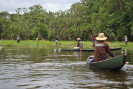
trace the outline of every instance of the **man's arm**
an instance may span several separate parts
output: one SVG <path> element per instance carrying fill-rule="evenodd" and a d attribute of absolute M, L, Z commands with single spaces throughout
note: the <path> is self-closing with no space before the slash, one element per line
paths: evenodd
<path fill-rule="evenodd" d="M 111 51 L 108 44 L 107 43 L 106 49 L 107 53 L 112 57 L 114 57 L 114 55 Z"/>

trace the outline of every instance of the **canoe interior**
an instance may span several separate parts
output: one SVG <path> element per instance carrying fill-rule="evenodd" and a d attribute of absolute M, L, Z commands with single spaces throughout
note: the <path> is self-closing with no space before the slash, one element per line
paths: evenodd
<path fill-rule="evenodd" d="M 111 70 L 119 70 L 123 67 L 126 62 L 126 55 L 119 55 L 121 56 L 117 56 L 117 57 L 105 60 L 96 62 L 88 62 L 89 66 L 90 66 L 102 69 Z"/>

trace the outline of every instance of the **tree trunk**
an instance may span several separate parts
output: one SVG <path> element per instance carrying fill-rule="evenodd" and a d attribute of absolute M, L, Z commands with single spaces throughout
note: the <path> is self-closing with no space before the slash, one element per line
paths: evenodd
<path fill-rule="evenodd" d="M 122 4 L 120 0 L 119 0 L 120 11 L 121 10 L 123 13 Z"/>

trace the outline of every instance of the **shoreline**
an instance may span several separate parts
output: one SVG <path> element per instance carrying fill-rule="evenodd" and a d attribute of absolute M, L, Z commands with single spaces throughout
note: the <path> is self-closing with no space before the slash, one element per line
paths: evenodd
<path fill-rule="evenodd" d="M 57 47 L 71 49 L 74 47 L 78 46 L 77 45 L 77 43 L 76 45 L 77 41 L 59 41 L 57 46 L 55 42 L 56 41 L 48 41 L 44 40 L 46 41 L 42 40 L 38 40 L 40 41 L 38 42 L 34 40 L 21 40 L 20 43 L 16 43 L 18 42 L 15 40 L 3 40 L 5 41 L 0 41 L 0 47 Z M 132 42 L 128 42 L 128 44 L 129 45 L 125 46 L 125 42 L 119 42 L 115 41 L 113 42 L 109 42 L 105 41 L 107 44 L 108 42 L 108 44 L 110 48 L 114 48 L 121 47 L 122 48 L 133 49 L 133 45 Z M 81 41 L 83 44 L 83 48 L 86 49 L 92 48 L 93 46 L 92 47 L 93 43 L 90 41 Z"/>

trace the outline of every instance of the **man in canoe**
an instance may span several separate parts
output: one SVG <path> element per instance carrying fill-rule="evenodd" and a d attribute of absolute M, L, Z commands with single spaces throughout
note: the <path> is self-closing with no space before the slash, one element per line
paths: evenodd
<path fill-rule="evenodd" d="M 113 59 L 114 56 L 110 49 L 108 44 L 105 42 L 104 41 L 108 38 L 104 36 L 104 33 L 99 33 L 98 37 L 96 37 L 96 40 L 99 42 L 95 43 L 95 46 L 94 57 L 91 61 L 90 59 L 90 62 L 94 62 L 104 60 L 108 59 L 107 58 L 106 51 Z"/>
<path fill-rule="evenodd" d="M 77 47 L 79 47 L 81 51 L 83 49 L 83 45 L 81 41 L 80 42 L 80 38 L 77 38 L 77 39 L 78 42 Z"/>

